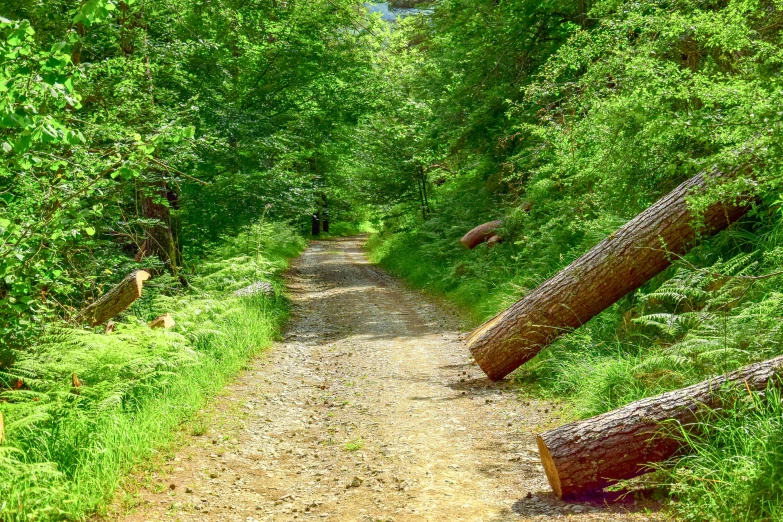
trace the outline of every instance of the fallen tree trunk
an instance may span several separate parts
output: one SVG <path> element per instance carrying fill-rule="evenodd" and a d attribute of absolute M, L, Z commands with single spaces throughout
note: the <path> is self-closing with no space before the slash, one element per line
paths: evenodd
<path fill-rule="evenodd" d="M 96 326 L 112 318 L 124 310 L 137 299 L 141 296 L 143 282 L 150 278 L 150 274 L 143 270 L 135 270 L 128 275 L 118 284 L 97 300 L 82 310 L 76 317 L 76 321 L 80 323 L 87 323 L 91 326 Z"/>
<path fill-rule="evenodd" d="M 648 471 L 646 464 L 666 460 L 681 448 L 681 443 L 665 431 L 662 423 L 676 421 L 687 429 L 694 429 L 700 412 L 721 407 L 722 389 L 729 383 L 749 390 L 764 390 L 772 378 L 783 374 L 783 355 L 770 360 L 752 364 L 734 372 L 682 389 L 634 402 L 622 408 L 586 420 L 568 424 L 546 432 L 537 438 L 541 460 L 554 493 L 561 498 L 574 498 L 597 492 L 619 480 L 632 478 Z"/>
<path fill-rule="evenodd" d="M 471 250 L 480 244 L 486 241 L 493 236 L 497 230 L 501 225 L 501 221 L 499 220 L 488 222 L 474 228 L 463 236 L 460 241 L 464 246 Z"/>
<path fill-rule="evenodd" d="M 697 238 L 713 234 L 725 228 L 743 215 L 750 208 L 748 204 L 713 204 L 704 211 L 699 230 L 693 227 L 694 216 L 690 213 L 686 197 L 704 188 L 710 178 L 721 177 L 722 173 L 716 171 L 710 174 L 700 174 L 683 183 L 512 306 L 474 330 L 468 338 L 468 345 L 477 363 L 491 380 L 499 380 L 530 359 L 560 336 L 580 326 L 630 292 L 638 288 L 670 265 L 674 256 L 685 253 Z"/>

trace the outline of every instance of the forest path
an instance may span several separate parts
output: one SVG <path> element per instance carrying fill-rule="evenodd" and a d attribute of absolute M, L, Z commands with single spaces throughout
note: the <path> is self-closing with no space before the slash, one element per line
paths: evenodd
<path fill-rule="evenodd" d="M 209 409 L 210 427 L 204 436 L 189 436 L 185 446 L 159 471 L 146 475 L 132 496 L 138 505 L 123 520 L 273 521 L 308 520 L 377 522 L 384 521 L 522 521 L 569 517 L 574 520 L 649 520 L 647 515 L 627 513 L 624 508 L 562 503 L 552 496 L 537 455 L 533 433 L 547 418 L 547 404 L 522 400 L 508 384 L 490 382 L 471 361 L 452 316 L 368 262 L 362 251 L 363 237 L 312 242 L 287 275 L 295 310 L 282 340 L 253 362 Z"/>

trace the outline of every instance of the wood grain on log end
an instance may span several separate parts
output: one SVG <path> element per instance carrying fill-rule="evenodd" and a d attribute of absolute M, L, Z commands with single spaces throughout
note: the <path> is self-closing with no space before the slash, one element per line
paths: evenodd
<path fill-rule="evenodd" d="M 151 274 L 144 270 L 138 270 L 136 273 L 135 279 L 137 294 L 137 298 L 140 298 L 142 294 L 142 290 L 143 282 L 151 278 Z"/>
<path fill-rule="evenodd" d="M 544 441 L 539 434 L 537 437 L 537 442 L 540 460 L 543 466 L 550 485 L 554 493 L 558 498 L 562 498 L 562 489 L 558 471 L 553 459 Z"/>
<path fill-rule="evenodd" d="M 158 317 L 149 323 L 149 326 L 151 329 L 160 328 L 168 329 L 174 326 L 175 322 L 173 318 L 170 314 L 166 313 Z"/>
<path fill-rule="evenodd" d="M 500 220 L 490 221 L 474 228 L 465 234 L 460 241 L 465 247 L 472 250 L 474 248 L 478 245 L 486 241 L 491 237 L 495 235 L 495 233 L 502 223 Z"/>
<path fill-rule="evenodd" d="M 486 347 L 482 341 L 484 334 L 492 329 L 497 325 L 504 322 L 508 310 L 499 313 L 476 328 L 467 336 L 466 340 L 467 346 L 474 358 L 476 362 L 489 379 L 496 381 L 503 379 L 508 374 L 502 368 L 498 369 L 493 363 L 495 359 L 485 356 Z"/>

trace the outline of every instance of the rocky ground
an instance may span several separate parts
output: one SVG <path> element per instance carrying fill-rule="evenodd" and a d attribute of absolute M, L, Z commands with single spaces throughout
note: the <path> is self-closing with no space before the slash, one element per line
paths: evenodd
<path fill-rule="evenodd" d="M 112 518 L 130 521 L 184 520 L 225 521 L 275 521 L 308 520 L 377 522 L 386 521 L 520 521 L 565 518 L 576 520 L 642 521 L 655 518 L 634 505 L 568 504 L 553 498 L 537 455 L 534 434 L 552 423 L 551 405 L 523 398 L 510 385 L 491 383 L 470 359 L 454 316 L 368 263 L 361 249 L 361 237 L 314 242 L 291 269 L 288 279 L 295 310 L 282 341 L 253 362 L 205 413 L 205 428 L 187 435 L 184 446 L 156 470 L 132 478 L 118 497 L 125 501 Z"/>

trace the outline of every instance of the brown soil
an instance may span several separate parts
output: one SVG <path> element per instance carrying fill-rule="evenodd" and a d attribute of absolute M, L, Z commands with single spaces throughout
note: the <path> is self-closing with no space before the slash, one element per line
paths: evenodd
<path fill-rule="evenodd" d="M 538 457 L 533 434 L 552 423 L 551 404 L 522 398 L 511 384 L 489 382 L 468 355 L 454 315 L 368 263 L 362 252 L 362 237 L 314 242 L 294 264 L 288 279 L 294 310 L 283 340 L 253 362 L 209 409 L 209 429 L 203 436 L 188 435 L 185 446 L 160 469 L 135 478 L 124 494 L 137 505 L 118 520 L 266 521 L 315 520 L 332 521 L 517 521 L 553 519 L 632 521 L 653 520 L 653 516 L 628 512 L 634 505 L 568 504 L 553 498 Z"/>

